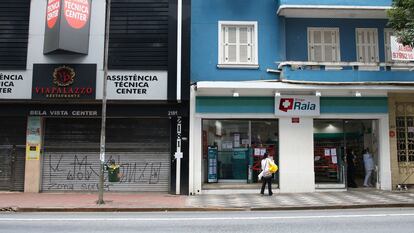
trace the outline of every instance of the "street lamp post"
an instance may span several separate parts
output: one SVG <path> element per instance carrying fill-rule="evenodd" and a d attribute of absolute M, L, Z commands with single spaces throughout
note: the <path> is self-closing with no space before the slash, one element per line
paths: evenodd
<path fill-rule="evenodd" d="M 103 84 L 102 107 L 101 131 L 100 140 L 100 162 L 99 185 L 99 195 L 97 203 L 100 204 L 105 204 L 103 199 L 104 187 L 104 175 L 105 155 L 106 147 L 105 149 L 106 137 L 106 125 L 107 91 L 107 85 L 108 63 L 109 36 L 110 22 L 111 0 L 106 0 L 106 19 L 105 24 L 104 47 L 104 56 L 103 67 L 104 71 Z"/>

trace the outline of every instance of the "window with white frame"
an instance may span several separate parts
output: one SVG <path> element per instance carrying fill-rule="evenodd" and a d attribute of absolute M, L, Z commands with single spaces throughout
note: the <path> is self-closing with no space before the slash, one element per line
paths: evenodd
<path fill-rule="evenodd" d="M 392 58 L 391 49 L 391 39 L 390 37 L 394 35 L 394 33 L 393 29 L 389 28 L 385 28 L 384 31 L 384 44 L 385 58 L 385 62 L 393 62 Z"/>
<path fill-rule="evenodd" d="M 219 21 L 219 58 L 218 67 L 223 68 L 258 68 L 258 64 L 257 27 L 257 22 L 233 21 Z"/>
<path fill-rule="evenodd" d="M 378 30 L 375 28 L 356 28 L 356 39 L 357 61 L 359 62 L 368 63 L 372 63 L 379 62 L 378 41 Z"/>
<path fill-rule="evenodd" d="M 339 32 L 339 28 L 308 28 L 308 61 L 321 62 L 340 62 L 340 45 Z"/>

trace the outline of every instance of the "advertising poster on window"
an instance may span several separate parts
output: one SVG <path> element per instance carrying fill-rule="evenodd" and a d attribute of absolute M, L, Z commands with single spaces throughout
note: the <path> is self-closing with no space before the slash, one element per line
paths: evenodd
<path fill-rule="evenodd" d="M 41 138 L 41 118 L 39 117 L 29 117 L 28 120 L 27 128 L 26 143 L 26 160 L 39 160 L 40 158 Z"/>
<path fill-rule="evenodd" d="M 405 46 L 401 43 L 398 42 L 398 37 L 394 36 L 391 36 L 390 40 L 391 42 L 391 48 L 392 60 L 399 61 L 414 61 L 414 52 L 413 47 L 406 45 L 408 46 Z"/>
<path fill-rule="evenodd" d="M 217 166 L 218 152 L 217 147 L 208 147 L 208 182 L 210 183 L 214 183 L 218 182 Z"/>

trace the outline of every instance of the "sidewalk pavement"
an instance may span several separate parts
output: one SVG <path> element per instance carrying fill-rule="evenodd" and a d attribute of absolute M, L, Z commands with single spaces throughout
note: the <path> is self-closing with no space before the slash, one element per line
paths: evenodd
<path fill-rule="evenodd" d="M 64 211 L 69 212 L 90 212 L 95 211 L 118 212 L 126 211 L 130 212 L 135 211 L 220 211 L 243 210 L 272 210 L 327 209 L 364 208 L 395 207 L 414 207 L 414 191 L 400 192 L 393 192 L 370 189 L 353 189 L 343 192 L 325 192 L 290 194 L 279 194 L 271 196 L 262 196 L 258 194 L 207 195 L 187 196 L 180 196 L 158 193 L 105 193 L 104 198 L 106 203 L 102 205 L 95 204 L 98 197 L 97 193 L 41 193 L 37 194 L 29 193 L 0 193 L 0 211 L 30 212 L 53 211 L 60 212 Z"/>

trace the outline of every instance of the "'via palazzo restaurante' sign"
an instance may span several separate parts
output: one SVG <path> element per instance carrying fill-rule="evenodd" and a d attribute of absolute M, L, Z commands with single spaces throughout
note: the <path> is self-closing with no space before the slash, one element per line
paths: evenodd
<path fill-rule="evenodd" d="M 42 100 L 65 99 L 70 100 L 87 99 L 94 100 L 96 95 L 96 64 L 33 64 L 33 71 L 32 99 L 37 100 Z"/>

